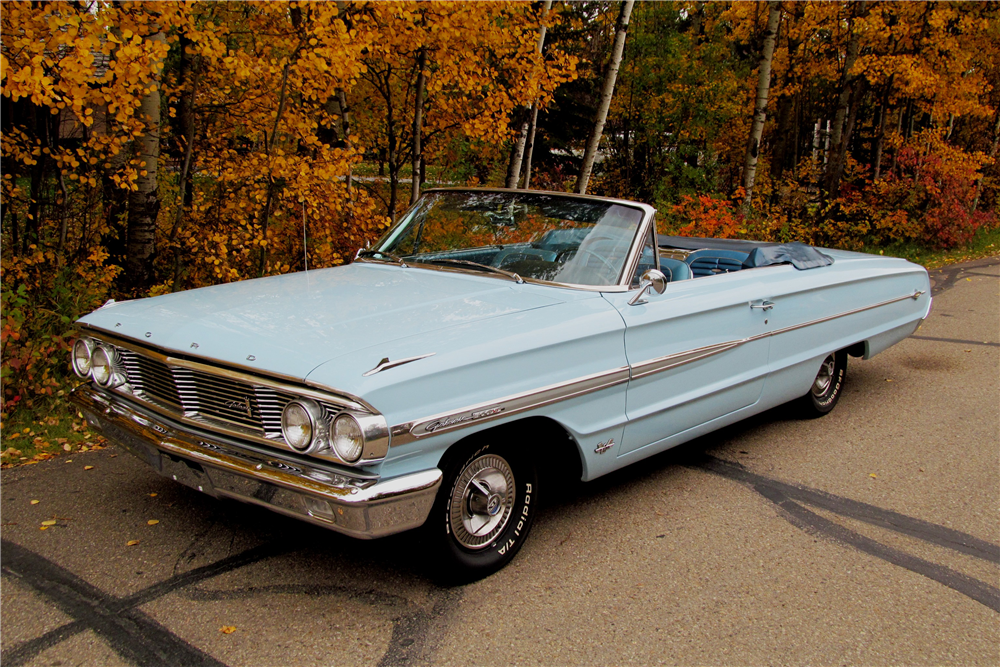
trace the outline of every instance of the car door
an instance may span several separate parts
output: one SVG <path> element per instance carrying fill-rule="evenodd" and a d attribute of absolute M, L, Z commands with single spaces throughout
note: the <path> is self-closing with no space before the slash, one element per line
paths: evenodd
<path fill-rule="evenodd" d="M 654 445 L 718 418 L 753 405 L 759 400 L 768 368 L 769 335 L 768 312 L 762 308 L 760 289 L 750 270 L 670 282 L 663 295 L 649 294 L 643 303 L 629 306 L 628 301 L 636 293 L 610 293 L 605 295 L 617 308 L 625 323 L 625 346 L 631 373 L 626 399 L 627 423 L 618 456 L 626 455 L 644 447 Z"/>

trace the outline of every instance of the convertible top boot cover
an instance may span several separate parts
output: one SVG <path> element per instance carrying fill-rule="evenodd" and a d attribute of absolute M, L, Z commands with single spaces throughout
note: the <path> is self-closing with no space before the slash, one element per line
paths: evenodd
<path fill-rule="evenodd" d="M 792 264 L 796 269 L 805 270 L 829 265 L 833 263 L 833 258 L 828 256 L 811 246 L 800 243 L 790 243 L 786 244 L 763 246 L 754 248 L 743 263 L 743 268 L 751 268 L 786 263 Z"/>

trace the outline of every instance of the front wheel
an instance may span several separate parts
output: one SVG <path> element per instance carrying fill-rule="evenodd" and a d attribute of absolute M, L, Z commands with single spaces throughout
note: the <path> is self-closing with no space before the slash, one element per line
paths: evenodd
<path fill-rule="evenodd" d="M 847 354 L 844 349 L 827 356 L 822 363 L 809 392 L 799 400 L 804 418 L 816 418 L 831 412 L 839 400 L 843 389 L 847 366 Z"/>
<path fill-rule="evenodd" d="M 538 488 L 537 472 L 531 460 L 515 448 L 501 442 L 480 442 L 474 447 L 464 449 L 442 462 L 444 476 L 439 494 L 424 529 L 435 553 L 435 568 L 442 578 L 452 583 L 462 583 L 479 579 L 499 570 L 511 561 L 524 542 L 533 522 Z"/>

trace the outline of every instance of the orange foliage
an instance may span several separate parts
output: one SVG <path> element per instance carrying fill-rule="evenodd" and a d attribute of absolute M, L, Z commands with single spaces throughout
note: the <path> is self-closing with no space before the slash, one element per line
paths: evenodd
<path fill-rule="evenodd" d="M 705 195 L 698 196 L 682 195 L 680 203 L 671 207 L 670 216 L 674 225 L 680 225 L 673 233 L 682 236 L 721 238 L 738 238 L 743 232 L 743 216 L 732 202 Z"/>

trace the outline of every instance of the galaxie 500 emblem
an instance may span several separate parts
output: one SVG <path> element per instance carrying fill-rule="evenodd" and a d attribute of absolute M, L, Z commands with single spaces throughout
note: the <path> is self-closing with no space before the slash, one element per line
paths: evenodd
<path fill-rule="evenodd" d="M 613 437 L 606 442 L 603 442 L 598 444 L 594 451 L 598 454 L 602 454 L 607 451 L 611 449 L 615 444 Z"/>
<path fill-rule="evenodd" d="M 431 433 L 439 430 L 496 415 L 504 411 L 504 407 L 499 406 L 446 417 L 432 421 L 420 427 L 426 433 Z"/>
<path fill-rule="evenodd" d="M 230 408 L 245 413 L 248 418 L 252 418 L 252 406 L 249 397 L 244 397 L 242 401 L 225 401 L 225 405 Z"/>

